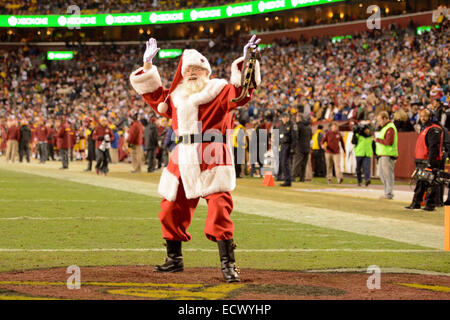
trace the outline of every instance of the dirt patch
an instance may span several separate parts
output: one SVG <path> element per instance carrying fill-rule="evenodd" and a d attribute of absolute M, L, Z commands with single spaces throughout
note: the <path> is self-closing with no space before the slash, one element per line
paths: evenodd
<path fill-rule="evenodd" d="M 17 298 L 21 299 L 42 298 L 71 299 L 105 299 L 109 300 L 146 299 L 237 299 L 265 299 L 272 300 L 295 299 L 428 299 L 450 300 L 450 277 L 442 275 L 430 275 L 393 273 L 381 274 L 381 288 L 372 290 L 367 289 L 367 280 L 370 275 L 365 273 L 318 273 L 271 271 L 243 269 L 241 273 L 242 283 L 228 284 L 223 281 L 219 268 L 198 268 L 186 269 L 183 273 L 168 274 L 154 273 L 151 266 L 111 266 L 109 267 L 81 267 L 80 281 L 81 285 L 80 289 L 68 290 L 67 283 L 70 274 L 66 273 L 66 268 L 41 269 L 22 272 L 14 272 L 0 273 L 0 299 Z"/>

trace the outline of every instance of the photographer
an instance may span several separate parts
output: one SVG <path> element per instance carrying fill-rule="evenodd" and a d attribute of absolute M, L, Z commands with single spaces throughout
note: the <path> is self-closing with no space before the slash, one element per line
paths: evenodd
<path fill-rule="evenodd" d="M 96 127 L 92 135 L 92 139 L 96 141 L 96 172 L 98 175 L 101 171 L 105 176 L 108 171 L 108 164 L 110 157 L 109 150 L 111 146 L 111 143 L 114 139 L 114 134 L 108 126 L 108 120 L 103 115 L 100 119 L 100 125 Z"/>
<path fill-rule="evenodd" d="M 434 171 L 439 170 L 442 157 L 443 131 L 441 126 L 431 121 L 431 112 L 425 108 L 420 113 L 421 130 L 416 142 L 415 153 L 415 159 L 416 167 L 420 169 L 429 168 Z M 421 203 L 425 192 L 427 193 L 425 201 L 426 201 L 425 207 L 422 209 L 428 211 L 435 211 L 437 197 L 440 189 L 438 184 L 430 184 L 430 182 L 423 180 L 418 180 L 414 192 L 412 203 L 405 208 L 410 210 L 419 209 L 421 208 Z"/>
<path fill-rule="evenodd" d="M 354 151 L 356 158 L 356 172 L 357 176 L 358 186 L 362 186 L 362 178 L 361 169 L 364 173 L 365 186 L 368 186 L 371 182 L 371 160 L 373 153 L 373 136 L 371 135 L 370 128 L 368 124 L 357 124 L 353 129 L 353 133 L 352 142 L 355 146 Z"/>

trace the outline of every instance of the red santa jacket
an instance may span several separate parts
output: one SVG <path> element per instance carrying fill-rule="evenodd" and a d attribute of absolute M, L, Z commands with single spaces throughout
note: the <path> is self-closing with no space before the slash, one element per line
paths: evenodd
<path fill-rule="evenodd" d="M 70 149 L 71 147 L 71 130 L 70 125 L 66 122 L 60 126 L 60 127 L 57 132 L 56 137 L 57 135 L 57 148 L 60 149 Z"/>
<path fill-rule="evenodd" d="M 230 128 L 230 111 L 247 103 L 252 97 L 248 97 L 238 103 L 231 103 L 231 99 L 237 97 L 241 91 L 240 84 L 243 56 L 233 62 L 230 83 L 223 79 L 211 79 L 200 92 L 187 96 L 179 85 L 167 98 L 168 110 L 158 110 L 158 104 L 166 99 L 169 90 L 163 88 L 159 74 L 155 66 L 146 72 L 141 68 L 132 73 L 130 77 L 131 84 L 138 93 L 142 94 L 144 99 L 157 113 L 172 119 L 172 127 L 177 135 L 213 133 L 224 136 Z M 231 151 L 229 143 L 203 142 L 205 143 L 178 144 L 174 150 L 168 165 L 162 172 L 158 190 L 159 194 L 170 201 L 175 201 L 180 177 L 183 184 L 187 199 L 203 197 L 213 193 L 231 191 L 235 188 L 236 180 Z M 255 69 L 255 79 L 258 86 L 261 80 L 258 62 Z"/>
<path fill-rule="evenodd" d="M 135 119 L 129 129 L 127 143 L 129 144 L 142 146 L 144 138 L 143 139 L 144 129 L 140 121 L 136 120 Z"/>
<path fill-rule="evenodd" d="M 42 125 L 38 126 L 37 126 L 34 131 L 34 134 L 38 142 L 47 142 L 48 140 L 48 136 L 49 134 L 48 129 L 46 126 Z"/>
<path fill-rule="evenodd" d="M 92 135 L 92 139 L 96 141 L 96 148 L 99 148 L 103 140 L 105 135 L 108 134 L 110 138 L 110 142 L 113 142 L 114 140 L 114 134 L 112 130 L 108 127 L 104 127 L 100 125 L 95 128 L 93 133 Z"/>

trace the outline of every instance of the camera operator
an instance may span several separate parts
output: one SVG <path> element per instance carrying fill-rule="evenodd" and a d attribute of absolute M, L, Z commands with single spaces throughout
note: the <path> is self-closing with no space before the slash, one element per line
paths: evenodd
<path fill-rule="evenodd" d="M 439 170 L 442 157 L 443 133 L 442 127 L 438 124 L 431 121 L 431 112 L 427 109 L 425 109 L 420 112 L 420 118 L 421 130 L 416 142 L 415 151 L 415 159 L 416 167 L 420 169 L 430 168 L 434 170 Z M 412 210 L 421 208 L 421 204 L 425 191 L 427 194 L 425 200 L 426 204 L 423 210 L 430 211 L 434 211 L 436 206 L 436 201 L 439 194 L 439 184 L 431 184 L 427 181 L 422 180 L 418 180 L 414 192 L 412 203 L 404 208 Z"/>
<path fill-rule="evenodd" d="M 114 134 L 108 126 L 108 121 L 106 117 L 102 116 L 99 121 L 101 123 L 95 129 L 92 135 L 92 139 L 96 141 L 96 172 L 98 175 L 101 171 L 105 176 L 108 172 L 108 164 L 110 157 L 109 150 L 111 146 L 111 143 L 114 139 Z"/>
<path fill-rule="evenodd" d="M 358 186 L 362 186 L 362 178 L 361 169 L 364 173 L 365 186 L 368 186 L 371 182 L 371 159 L 373 155 L 373 146 L 374 142 L 373 137 L 371 133 L 369 125 L 361 123 L 353 127 L 353 135 L 351 143 L 355 145 L 354 150 L 355 155 L 356 159 L 356 172 L 357 176 Z"/>

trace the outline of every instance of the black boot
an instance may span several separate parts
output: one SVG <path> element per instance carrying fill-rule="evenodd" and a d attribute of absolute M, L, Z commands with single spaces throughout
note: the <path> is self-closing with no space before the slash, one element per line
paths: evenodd
<path fill-rule="evenodd" d="M 221 262 L 221 268 L 224 279 L 227 282 L 241 282 L 238 274 L 239 270 L 235 263 L 234 250 L 236 246 L 232 239 L 222 241 L 217 241 L 218 245 L 220 258 Z"/>
<path fill-rule="evenodd" d="M 181 241 L 166 240 L 167 253 L 167 257 L 164 264 L 155 266 L 154 271 L 157 272 L 180 272 L 184 270 L 184 268 L 181 248 L 182 246 Z"/>

